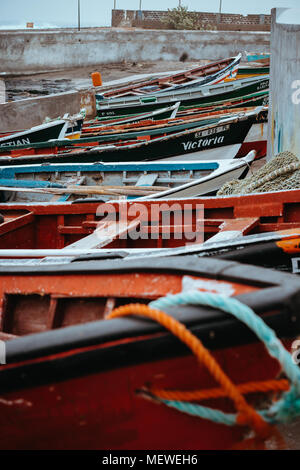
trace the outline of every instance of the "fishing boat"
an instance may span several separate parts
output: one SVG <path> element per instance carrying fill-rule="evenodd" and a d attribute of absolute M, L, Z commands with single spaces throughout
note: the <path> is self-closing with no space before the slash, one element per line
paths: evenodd
<path fill-rule="evenodd" d="M 248 78 L 251 77 L 256 76 L 265 75 L 270 73 L 270 66 L 266 64 L 267 65 L 253 66 L 240 66 L 237 74 L 236 79 Z"/>
<path fill-rule="evenodd" d="M 41 163 L 71 163 L 116 162 L 152 160 L 157 160 L 169 158 L 200 160 L 215 160 L 233 158 L 238 154 L 245 157 L 252 150 L 257 150 L 260 158 L 262 150 L 265 151 L 266 143 L 263 136 L 257 143 L 251 138 L 246 152 L 243 148 L 243 144 L 253 126 L 267 123 L 267 108 L 258 107 L 253 110 L 241 113 L 231 114 L 229 118 L 222 116 L 207 118 L 206 125 L 204 119 L 201 126 L 196 126 L 197 121 L 189 123 L 185 122 L 171 127 L 160 127 L 156 129 L 120 134 L 102 135 L 68 143 L 66 141 L 32 145 L 30 147 L 22 146 L 12 152 L 9 147 L 0 149 L 1 165 L 7 165 Z"/>
<path fill-rule="evenodd" d="M 222 185 L 233 179 L 242 179 L 247 175 L 256 156 L 253 150 L 243 159 L 206 162 L 172 162 L 113 164 L 64 164 L 32 165 L 0 167 L 0 201 L 50 201 L 54 199 L 62 201 L 88 197 L 100 198 L 106 200 L 128 197 L 151 197 L 168 199 L 174 197 L 196 197 L 202 195 L 215 194 Z"/>
<path fill-rule="evenodd" d="M 154 123 L 151 121 L 141 121 L 132 123 L 120 124 L 119 122 L 113 123 L 109 126 L 108 123 L 87 127 L 82 131 L 85 137 L 97 136 L 101 133 L 101 136 L 117 134 L 121 139 L 128 132 L 144 132 L 148 129 L 151 133 L 160 132 L 168 133 L 172 130 L 172 126 L 181 126 L 174 129 L 186 129 L 205 123 L 209 123 L 209 119 L 214 119 L 218 117 L 229 117 L 236 113 L 240 114 L 245 112 L 249 112 L 256 108 L 236 108 L 224 107 L 224 109 L 217 109 L 206 112 L 202 110 L 199 114 L 199 109 L 179 114 L 178 117 L 165 120 L 161 120 Z M 246 151 L 248 153 L 254 148 L 257 153 L 257 158 L 266 156 L 267 138 L 267 118 L 264 121 L 259 124 L 253 124 L 243 143 L 241 150 L 236 156 L 244 156 Z"/>
<path fill-rule="evenodd" d="M 256 93 L 268 93 L 269 85 L 269 75 L 263 75 L 265 76 L 248 78 L 204 87 L 197 91 L 175 91 L 168 95 L 163 94 L 159 95 L 140 97 L 129 97 L 109 99 L 105 99 L 100 95 L 96 93 L 96 104 L 98 117 L 102 119 L 107 118 L 111 119 L 117 116 L 125 116 L 138 114 L 156 110 L 164 106 L 176 103 L 180 101 L 179 111 L 189 108 L 204 106 L 213 106 L 217 105 L 221 102 L 250 97 Z"/>
<path fill-rule="evenodd" d="M 171 106 L 167 106 L 152 112 L 140 114 L 142 115 L 127 118 L 123 118 L 119 120 L 115 120 L 111 123 L 97 123 L 97 128 L 103 130 L 109 126 L 123 125 L 131 123 L 136 123 L 140 121 L 147 122 L 148 125 L 154 121 L 164 119 L 166 120 L 175 118 L 179 106 L 179 102 Z M 84 116 L 80 114 L 75 116 L 70 117 L 67 113 L 62 119 L 68 121 L 68 125 L 64 135 L 62 132 L 60 139 L 68 139 L 77 140 L 80 138 L 83 126 Z M 27 144 L 29 145 L 35 141 L 31 139 L 19 139 L 19 140 L 15 142 L 14 146 L 25 148 Z M 24 130 L 18 131 L 0 133 L 0 143 L 2 138 L 8 138 L 15 134 L 22 135 L 20 134 L 28 132 Z M 89 127 L 86 123 L 84 131 L 85 135 L 95 130 L 95 126 L 91 126 L 91 122 L 89 122 Z M 43 124 L 48 124 L 56 120 L 48 120 Z M 3 140 L 3 148 L 5 145 L 6 140 Z M 44 138 L 39 134 L 38 139 Z M 44 142 L 41 140 L 36 140 L 36 142 Z M 49 140 L 46 135 L 45 141 Z M 7 146 L 10 145 L 8 141 Z"/>
<path fill-rule="evenodd" d="M 136 122 L 132 117 L 133 122 L 125 123 L 119 121 L 111 123 L 99 123 L 98 125 L 86 126 L 83 131 L 83 138 L 92 137 L 101 138 L 102 136 L 106 136 L 118 134 L 119 140 L 126 138 L 126 133 L 135 132 L 137 136 L 144 135 L 140 133 L 148 130 L 152 132 L 152 135 L 161 134 L 165 135 L 175 129 L 175 131 L 185 130 L 203 125 L 210 124 L 221 118 L 229 118 L 235 115 L 252 111 L 259 107 L 257 106 L 247 107 L 228 108 L 220 109 L 211 109 L 207 111 L 197 109 L 192 109 L 172 118 L 163 119 L 154 121 L 150 120 L 140 120 Z"/>
<path fill-rule="evenodd" d="M 143 121 L 147 123 L 151 121 L 160 121 L 164 119 L 172 119 L 176 117 L 179 119 L 184 118 L 192 118 L 198 115 L 202 115 L 208 113 L 216 113 L 220 111 L 227 112 L 236 109 L 254 108 L 260 106 L 268 106 L 268 94 L 263 92 L 259 92 L 244 98 L 217 103 L 213 106 L 204 106 L 189 108 L 178 111 L 180 102 L 173 105 L 176 109 L 173 114 L 166 115 L 162 113 L 166 108 L 159 109 L 150 113 L 145 113 L 120 117 L 106 118 L 103 119 L 98 117 L 89 120 L 85 120 L 82 130 L 83 138 L 90 132 L 96 129 L 101 131 L 108 127 L 117 126 L 123 126 L 134 123 L 138 124 Z"/>
<path fill-rule="evenodd" d="M 51 140 L 63 139 L 66 133 L 69 126 L 68 122 L 63 119 L 54 121 L 30 128 L 30 129 L 14 133 L 1 137 L 0 138 L 0 147 L 12 147 L 28 145 L 39 142 L 43 142 Z"/>
<path fill-rule="evenodd" d="M 108 126 L 123 125 L 131 123 L 137 123 L 143 121 L 154 121 L 165 119 L 171 119 L 175 118 L 179 108 L 180 102 L 178 102 L 170 106 L 166 106 L 156 110 L 131 116 L 114 119 L 109 119 L 104 122 L 97 118 L 92 120 L 86 120 L 83 126 L 83 133 L 85 133 L 90 129 L 94 127 L 100 127 L 103 129 Z"/>
<path fill-rule="evenodd" d="M 52 119 L 48 119 L 48 118 L 44 121 L 43 125 L 51 123 L 62 120 L 67 121 L 68 125 L 66 129 L 65 134 L 62 133 L 58 138 L 79 139 L 81 134 L 81 130 L 83 125 L 84 117 L 82 114 L 74 115 L 76 116 L 71 116 L 67 113 L 62 118 Z M 9 137 L 15 134 L 19 134 L 24 133 L 29 131 L 23 129 L 21 130 L 17 130 L 10 132 L 0 132 L 0 142 L 3 137 Z M 32 140 L 28 141 L 28 139 L 24 140 L 22 138 L 15 142 L 14 146 L 23 145 L 27 143 L 29 144 L 35 142 L 43 142 L 43 140 Z M 44 137 L 42 134 L 36 137 L 40 139 Z M 49 140 L 47 137 L 47 135 L 45 140 Z"/>
<path fill-rule="evenodd" d="M 9 257 L 16 257 L 18 250 L 59 250 L 58 256 L 66 256 L 66 250 L 80 249 L 86 254 L 91 250 L 103 248 L 120 250 L 135 249 L 151 249 L 153 257 L 157 248 L 158 257 L 162 255 L 161 249 L 180 247 L 191 249 L 193 244 L 198 251 L 199 243 L 223 241 L 227 238 L 232 241 L 235 237 L 270 232 L 300 229 L 300 190 L 290 190 L 270 193 L 260 193 L 242 196 L 171 199 L 167 201 L 154 200 L 132 201 L 113 201 L 102 203 L 98 201 L 85 201 L 85 203 L 0 203 L 0 213 L 4 220 L 0 225 L 0 250 L 10 250 Z M 43 252 L 39 257 L 48 256 L 47 252 Z M 31 254 L 22 252 L 23 258 Z"/>
<path fill-rule="evenodd" d="M 278 270 L 295 274 L 300 274 L 300 226 L 298 223 L 294 228 L 257 233 L 252 229 L 250 235 L 244 235 L 244 224 L 245 220 L 243 218 L 236 220 L 235 231 L 222 230 L 211 237 L 202 244 L 166 249 L 158 250 L 154 253 L 146 249 L 142 250 L 130 249 L 122 249 L 122 256 L 133 259 L 137 257 L 144 257 L 142 258 L 161 256 L 185 256 L 196 255 L 199 257 L 212 257 L 220 259 L 236 261 L 240 263 L 244 263 Z M 23 252 L 18 252 L 18 257 L 27 256 L 31 258 L 40 257 L 42 253 L 34 253 L 33 249 Z M 68 251 L 69 259 L 63 258 L 63 262 L 71 262 L 74 258 L 86 256 L 81 252 L 72 253 Z M 116 255 L 116 249 L 102 249 L 103 256 L 111 256 Z M 4 250 L 0 251 L 0 255 L 6 259 L 12 257 L 12 252 Z M 55 250 L 50 253 L 45 252 L 45 255 L 55 257 L 59 263 L 59 250 Z M 96 249 L 87 256 L 91 258 L 97 254 Z M 225 225 L 229 221 L 224 221 Z M 17 261 L 13 259 L 13 264 Z"/>
<path fill-rule="evenodd" d="M 264 53 L 266 52 L 260 53 L 250 53 L 245 51 L 245 54 L 248 62 L 253 62 L 268 63 L 269 65 L 270 61 L 270 53 Z"/>
<path fill-rule="evenodd" d="M 226 77 L 235 77 L 238 69 L 241 58 L 241 54 L 238 54 L 238 56 L 214 62 L 185 71 L 146 80 L 143 80 L 138 83 L 132 84 L 128 84 L 117 88 L 113 88 L 105 91 L 100 95 L 104 98 L 107 98 L 125 96 L 132 96 L 161 93 L 165 94 L 180 89 L 191 89 L 208 84 L 213 84 L 222 82 Z"/>
<path fill-rule="evenodd" d="M 296 274 L 300 274 L 300 252 L 299 248 L 300 242 L 300 229 L 292 229 L 284 231 L 265 233 L 256 235 L 256 234 L 236 238 L 232 241 L 223 243 L 219 240 L 218 247 L 203 246 L 203 252 L 196 253 L 199 256 L 213 256 L 221 259 L 234 260 L 243 263 L 250 263 L 257 266 L 265 267 Z"/>
<path fill-rule="evenodd" d="M 145 132 L 151 131 L 151 135 L 166 135 L 176 131 L 185 130 L 216 122 L 221 118 L 230 117 L 234 115 L 246 112 L 252 111 L 256 108 L 246 107 L 245 108 L 227 109 L 205 112 L 187 114 L 182 116 L 154 121 L 150 120 L 144 120 L 135 122 L 116 124 L 115 123 L 108 125 L 106 122 L 98 127 L 94 126 L 90 128 L 85 128 L 83 138 L 93 137 L 99 139 L 99 144 L 102 137 L 118 135 L 118 140 L 126 140 L 126 136 L 127 132 L 132 138 L 134 136 L 133 131 L 137 137 L 143 136 Z M 83 143 L 88 141 L 82 140 Z"/>
<path fill-rule="evenodd" d="M 173 391 L 200 391 L 204 397 L 217 389 L 216 374 L 210 375 L 204 364 L 198 361 L 180 341 L 158 324 L 146 318 L 109 318 L 115 308 L 134 302 L 142 305 L 145 311 L 150 302 L 167 295 L 188 292 L 191 287 L 202 292 L 231 296 L 252 309 L 289 346 L 300 330 L 298 305 L 300 293 L 300 279 L 292 275 L 222 260 L 191 257 L 140 260 L 111 259 L 92 261 L 77 261 L 68 265 L 12 266 L 0 266 L 0 301 L 3 307 L 0 337 L 5 343 L 5 362 L 0 369 L 0 448 L 5 449 L 101 449 L 105 450 L 156 449 L 229 449 L 243 441 L 248 428 L 244 425 L 225 426 L 179 411 L 159 397 Z M 268 381 L 276 379 L 280 371 L 277 361 L 269 356 L 266 349 L 247 326 L 215 307 L 181 305 L 163 308 L 166 314 L 183 323 L 211 351 L 211 355 L 234 384 L 255 383 L 258 390 Z M 235 408 L 229 403 L 225 392 L 219 399 L 206 399 L 205 405 L 226 412 L 235 413 Z M 247 400 L 252 409 L 265 403 L 266 393 L 248 393 Z M 287 390 L 289 383 L 280 381 L 283 390 Z"/>

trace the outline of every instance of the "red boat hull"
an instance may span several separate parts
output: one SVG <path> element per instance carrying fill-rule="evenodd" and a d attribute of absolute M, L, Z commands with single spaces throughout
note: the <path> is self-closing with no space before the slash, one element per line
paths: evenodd
<path fill-rule="evenodd" d="M 244 428 L 230 428 L 184 414 L 138 395 L 136 391 L 150 382 L 162 387 L 178 389 L 189 389 L 208 388 L 216 386 L 213 380 L 205 369 L 199 365 L 194 357 L 190 356 L 123 368 L 103 373 L 89 375 L 74 379 L 1 395 L 0 400 L 0 449 L 103 449 L 108 450 L 121 449 L 157 449 L 229 449 L 237 442 L 243 440 Z M 215 356 L 225 372 L 236 382 L 275 378 L 278 372 L 276 361 L 271 360 L 262 345 L 246 346 L 219 351 Z M 228 400 L 204 402 L 225 411 L 234 411 Z M 56 355 L 48 360 L 58 359 Z"/>

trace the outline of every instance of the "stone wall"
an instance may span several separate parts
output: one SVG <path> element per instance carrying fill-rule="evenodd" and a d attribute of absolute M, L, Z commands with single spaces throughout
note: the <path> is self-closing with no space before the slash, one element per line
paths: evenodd
<path fill-rule="evenodd" d="M 238 14 L 195 12 L 190 13 L 196 15 L 200 24 L 202 23 L 204 27 L 209 25 L 216 29 L 220 30 L 224 29 L 229 30 L 231 25 L 232 30 L 250 30 L 252 26 L 253 30 L 262 30 L 269 31 L 271 23 L 271 15 L 248 15 L 246 16 Z M 168 13 L 167 11 L 149 10 L 112 10 L 112 27 L 137 27 L 166 29 L 166 25 L 163 20 L 165 20 Z"/>

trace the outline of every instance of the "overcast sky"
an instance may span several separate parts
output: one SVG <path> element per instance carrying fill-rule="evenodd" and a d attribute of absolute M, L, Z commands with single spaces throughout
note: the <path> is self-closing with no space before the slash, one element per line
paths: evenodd
<path fill-rule="evenodd" d="M 7 25 L 8 23 L 18 26 L 24 24 L 28 21 L 32 21 L 37 25 L 51 25 L 56 26 L 71 25 L 76 25 L 77 19 L 77 0 L 0 0 L 0 25 Z M 271 8 L 276 7 L 300 7 L 300 0 L 222 0 L 222 11 L 226 13 L 239 13 L 243 14 L 254 13 L 269 13 Z M 111 10 L 114 4 L 114 0 L 80 0 L 81 8 L 81 20 L 82 26 L 109 26 L 111 19 Z M 219 10 L 219 6 L 220 0 L 182 0 L 182 4 L 188 6 L 189 10 L 215 12 Z M 164 9 L 173 8 L 178 5 L 178 0 L 142 0 L 142 9 Z M 116 5 L 118 9 L 138 9 L 139 5 L 139 0 L 116 0 Z"/>

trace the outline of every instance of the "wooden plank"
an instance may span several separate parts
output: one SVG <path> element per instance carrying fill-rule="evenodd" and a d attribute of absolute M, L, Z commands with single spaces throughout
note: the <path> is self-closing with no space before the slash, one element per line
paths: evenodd
<path fill-rule="evenodd" d="M 150 174 L 145 174 L 141 175 L 137 181 L 135 186 L 153 186 L 156 181 L 158 177 L 158 173 L 152 173 Z"/>
<path fill-rule="evenodd" d="M 255 228 L 259 223 L 259 217 L 254 217 L 252 218 L 228 219 L 224 220 L 220 226 L 220 230 L 207 241 L 207 243 L 218 242 L 224 241 L 245 235 L 249 234 L 253 228 Z"/>
<path fill-rule="evenodd" d="M 65 247 L 66 250 L 84 248 L 88 249 L 104 247 L 122 235 L 126 235 L 140 224 L 140 220 L 133 220 L 135 221 L 114 222 L 116 221 L 105 222 L 103 223 L 99 222 L 98 228 L 91 234 Z M 63 255 L 64 248 L 62 249 L 62 257 Z"/>
<path fill-rule="evenodd" d="M 240 232 L 240 235 L 246 235 L 254 228 L 259 224 L 259 217 L 253 217 L 251 218 L 227 219 L 222 223 L 220 227 L 221 231 L 236 231 Z"/>
<path fill-rule="evenodd" d="M 14 230 L 31 223 L 33 222 L 35 217 L 33 213 L 29 212 L 30 213 L 24 214 L 22 215 L 4 222 L 0 225 L 0 234 L 3 235 Z"/>
<path fill-rule="evenodd" d="M 50 302 L 49 310 L 48 311 L 47 326 L 47 330 L 53 329 L 55 327 L 57 311 L 58 303 L 58 299 L 54 297 L 51 297 Z"/>
<path fill-rule="evenodd" d="M 101 186 L 97 187 L 98 186 L 88 187 L 90 186 L 82 187 L 77 187 L 55 188 L 34 188 L 12 187 L 6 187 L 0 186 L 0 191 L 7 191 L 25 193 L 29 193 L 52 194 L 56 195 L 69 194 L 76 194 L 87 195 L 91 194 L 106 195 L 119 196 L 117 195 L 140 196 L 145 196 L 155 194 L 158 190 L 154 191 L 148 188 L 146 189 L 134 188 L 136 189 L 127 189 L 125 185 L 123 189 L 102 189 Z M 159 188 L 159 192 L 164 189 Z"/>

